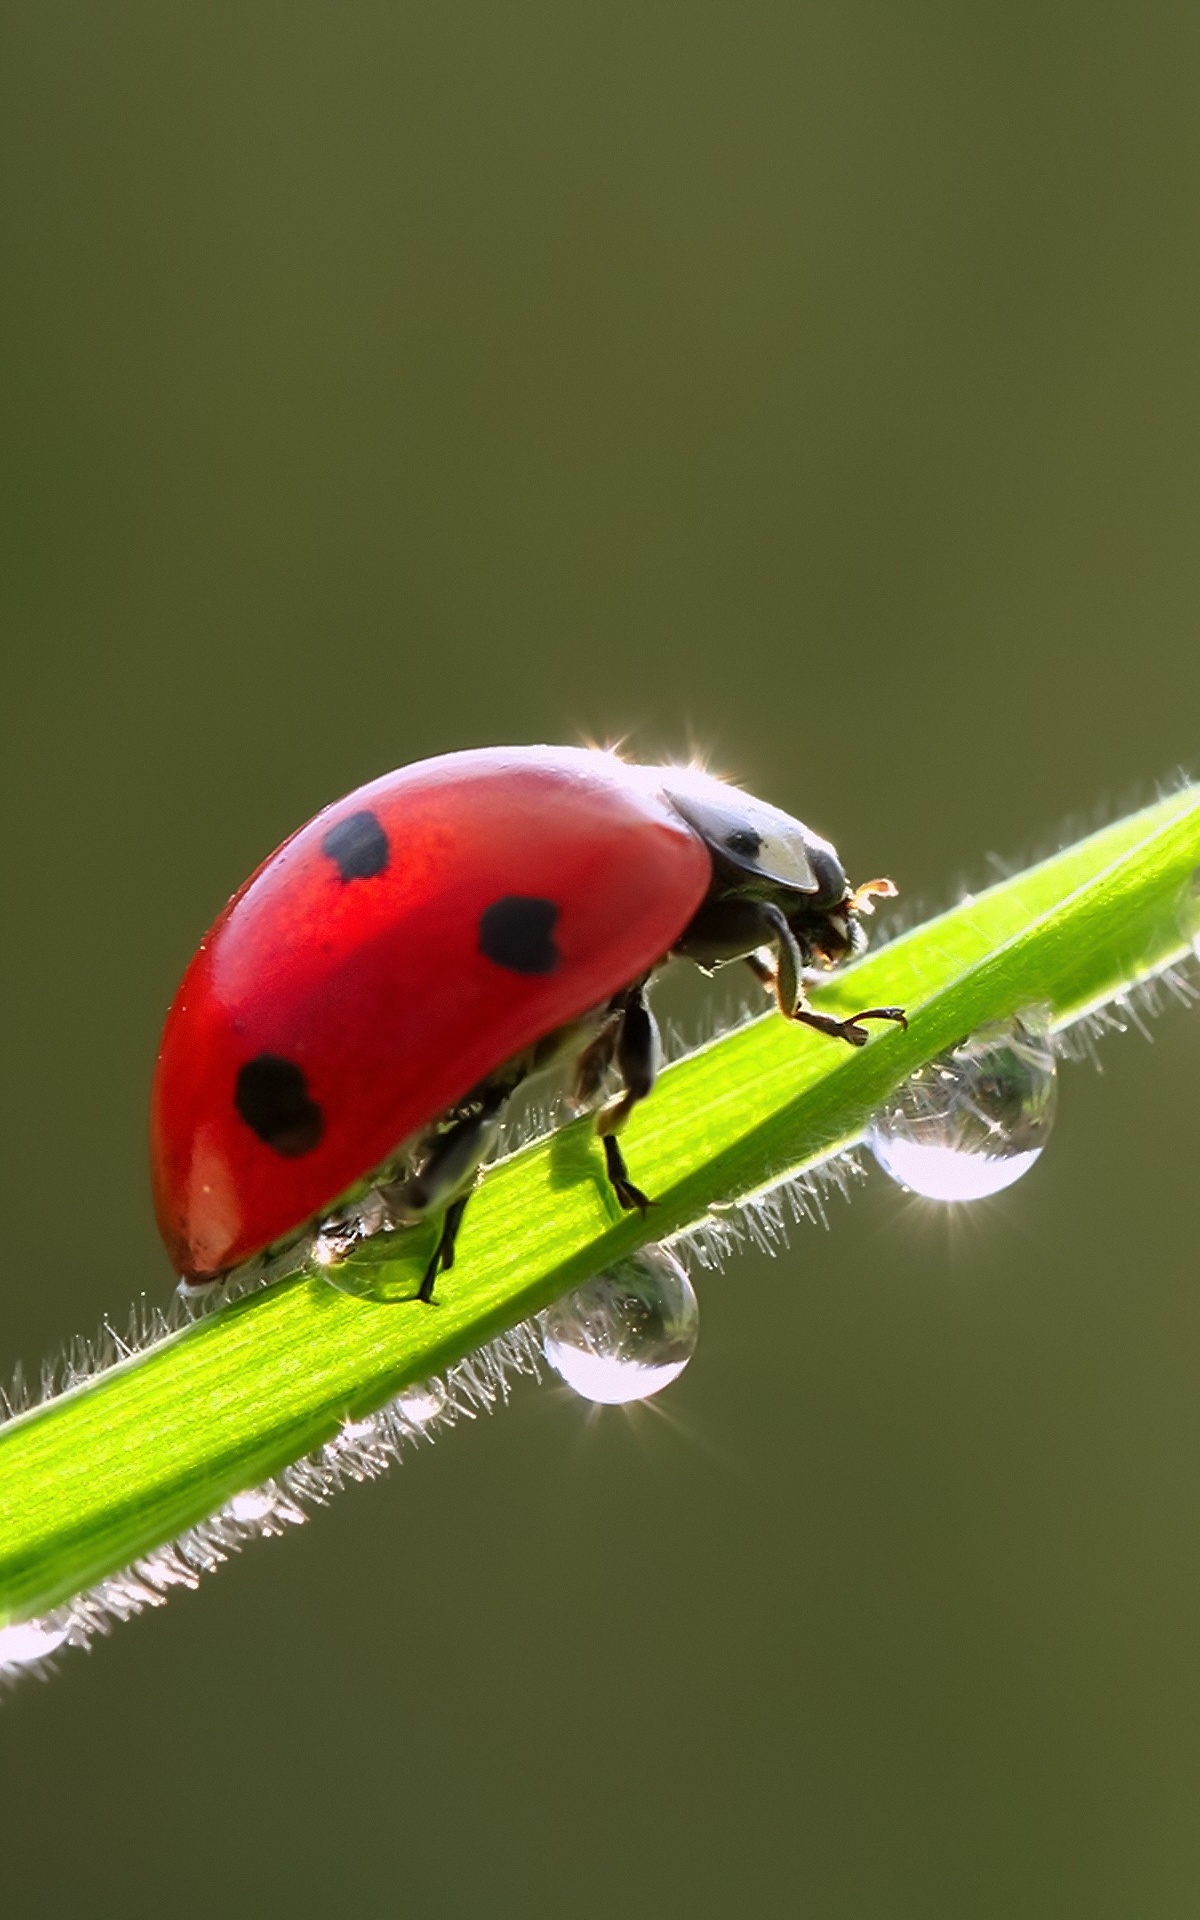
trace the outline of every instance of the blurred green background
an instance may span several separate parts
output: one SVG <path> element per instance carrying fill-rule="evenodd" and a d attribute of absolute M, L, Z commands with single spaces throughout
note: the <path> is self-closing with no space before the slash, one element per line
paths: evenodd
<path fill-rule="evenodd" d="M 10 5 L 0 28 L 3 276 L 3 1182 L 0 1362 L 30 1361 L 171 1280 L 148 1210 L 143 1114 L 159 1026 L 181 968 L 226 894 L 288 830 L 329 798 L 400 762 L 465 744 L 628 735 L 645 756 L 699 742 L 762 794 L 834 835 L 854 875 L 886 871 L 929 907 L 1041 843 L 1067 813 L 1115 806 L 1197 755 L 1200 684 L 1200 15 L 1184 6 L 521 4 L 92 6 Z M 597 1417 L 548 1387 L 436 1448 L 8 1701 L 0 1712 L 0 1864 L 6 1913 L 447 1915 L 1178 1916 L 1200 1905 L 1200 1332 L 1195 1193 L 1200 1017 L 1175 1014 L 1065 1077 L 1057 1140 L 1023 1186 L 954 1220 L 873 1183 L 776 1261 L 747 1256 L 704 1286 L 701 1352 L 657 1408 Z"/>

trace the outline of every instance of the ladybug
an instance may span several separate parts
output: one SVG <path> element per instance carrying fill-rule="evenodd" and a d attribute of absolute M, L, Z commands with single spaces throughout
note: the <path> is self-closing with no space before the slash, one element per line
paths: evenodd
<path fill-rule="evenodd" d="M 879 1006 L 842 1020 L 812 1010 L 804 996 L 804 968 L 834 965 L 866 946 L 859 916 L 896 889 L 886 880 L 851 890 L 834 849 L 797 820 L 695 767 L 630 765 L 608 751 L 538 746 L 462 751 L 403 767 L 337 801 L 287 839 L 235 894 L 198 948 L 167 1016 L 151 1094 L 152 1175 L 158 1221 L 175 1266 L 189 1286 L 211 1282 L 370 1188 L 379 1193 L 389 1227 L 441 1216 L 441 1232 L 418 1296 L 429 1301 L 438 1273 L 450 1267 L 467 1200 L 511 1094 L 529 1075 L 566 1060 L 578 1102 L 595 1103 L 612 1067 L 623 1084 L 596 1114 L 610 1183 L 623 1209 L 650 1204 L 629 1176 L 617 1136 L 634 1105 L 651 1093 L 661 1053 L 646 983 L 668 956 L 685 955 L 705 969 L 744 959 L 790 1018 L 856 1046 L 866 1042 L 865 1018 L 905 1023 L 902 1009 Z"/>

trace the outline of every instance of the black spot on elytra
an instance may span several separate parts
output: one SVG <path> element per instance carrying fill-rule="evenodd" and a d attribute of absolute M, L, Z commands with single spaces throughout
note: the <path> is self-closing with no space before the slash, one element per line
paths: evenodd
<path fill-rule="evenodd" d="M 361 810 L 338 822 L 325 833 L 321 843 L 323 852 L 335 862 L 343 882 L 374 877 L 385 871 L 389 858 L 389 845 L 387 835 L 376 815 L 369 810 Z"/>
<path fill-rule="evenodd" d="M 309 1096 L 306 1078 L 301 1068 L 286 1058 L 265 1052 L 242 1065 L 237 1075 L 235 1102 L 238 1113 L 258 1137 L 283 1157 L 300 1157 L 315 1148 L 322 1138 L 324 1121 L 321 1109 Z"/>
<path fill-rule="evenodd" d="M 513 895 L 503 897 L 485 909 L 479 921 L 478 949 L 497 965 L 523 975 L 539 975 L 551 972 L 560 964 L 561 956 L 553 937 L 559 914 L 557 904 L 543 898 Z"/>
<path fill-rule="evenodd" d="M 750 828 L 738 828 L 730 832 L 725 838 L 725 846 L 737 856 L 753 860 L 757 857 L 763 844 L 761 836 Z"/>

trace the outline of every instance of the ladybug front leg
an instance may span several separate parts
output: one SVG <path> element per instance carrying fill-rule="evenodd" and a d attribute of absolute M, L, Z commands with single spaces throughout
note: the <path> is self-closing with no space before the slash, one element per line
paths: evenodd
<path fill-rule="evenodd" d="M 773 995 L 777 995 L 777 968 L 766 955 L 767 949 L 762 949 L 743 956 L 744 963 L 758 981 Z"/>
<path fill-rule="evenodd" d="M 803 959 L 798 942 L 782 912 L 771 903 L 762 903 L 762 914 L 772 927 L 778 959 L 771 984 L 784 1017 L 857 1047 L 865 1045 L 870 1035 L 859 1023 L 867 1019 L 880 1019 L 893 1022 L 906 1029 L 908 1024 L 904 1010 L 898 1007 L 879 1007 L 864 1009 L 842 1019 L 817 1012 L 809 1005 L 803 984 Z"/>
<path fill-rule="evenodd" d="M 652 1202 L 631 1180 L 617 1137 L 637 1102 L 650 1095 L 661 1063 L 661 1040 L 656 1021 L 646 999 L 644 982 L 628 990 L 616 1041 L 615 1062 L 624 1084 L 622 1093 L 606 1103 L 597 1116 L 596 1129 L 603 1142 L 608 1176 L 621 1208 L 645 1213 Z"/>

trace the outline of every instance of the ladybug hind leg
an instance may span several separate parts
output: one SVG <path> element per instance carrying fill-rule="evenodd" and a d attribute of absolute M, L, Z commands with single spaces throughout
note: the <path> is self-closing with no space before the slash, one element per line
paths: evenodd
<path fill-rule="evenodd" d="M 605 1104 L 597 1115 L 596 1130 L 603 1142 L 608 1178 L 621 1208 L 645 1213 L 652 1202 L 630 1178 L 617 1136 L 637 1103 L 651 1093 L 661 1062 L 661 1041 L 658 1027 L 646 998 L 644 983 L 638 983 L 625 994 L 615 1046 L 615 1063 L 623 1081 L 623 1091 Z"/>
<path fill-rule="evenodd" d="M 624 999 L 619 997 L 616 1005 L 609 1010 L 599 1029 L 575 1060 L 573 1074 L 572 1103 L 585 1111 L 601 1093 L 606 1078 L 615 1060 L 624 1019 Z"/>

